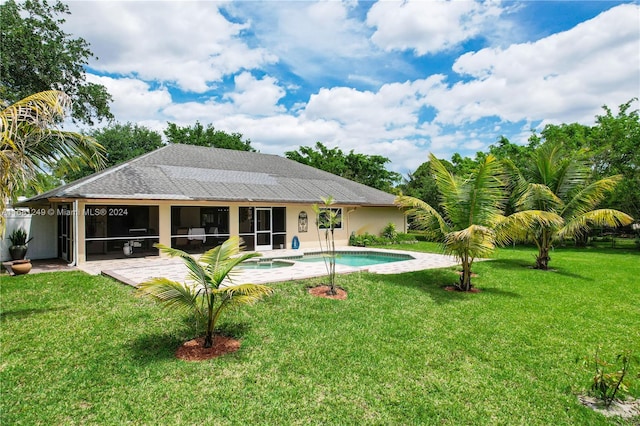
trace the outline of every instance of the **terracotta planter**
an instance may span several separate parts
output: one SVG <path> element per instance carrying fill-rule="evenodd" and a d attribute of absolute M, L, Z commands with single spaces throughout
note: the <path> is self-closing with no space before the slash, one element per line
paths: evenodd
<path fill-rule="evenodd" d="M 32 265 L 30 261 L 31 260 L 17 260 L 12 263 L 11 268 L 11 269 L 15 275 L 20 275 L 27 274 L 32 269 Z"/>

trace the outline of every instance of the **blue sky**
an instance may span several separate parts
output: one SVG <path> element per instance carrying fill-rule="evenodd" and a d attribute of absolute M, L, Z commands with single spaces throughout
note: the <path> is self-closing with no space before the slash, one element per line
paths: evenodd
<path fill-rule="evenodd" d="M 118 122 L 134 122 L 162 132 L 168 121 L 187 126 L 199 121 L 225 131 L 242 133 L 261 153 L 280 154 L 319 141 L 330 147 L 390 158 L 388 168 L 406 174 L 425 162 L 429 152 L 446 159 L 456 152 L 472 156 L 504 135 L 515 143 L 525 143 L 532 131 L 550 123 L 592 123 L 604 104 L 612 108 L 640 95 L 640 6 L 639 2 L 599 1 L 445 1 L 423 0 L 374 2 L 338 1 L 207 1 L 193 2 L 159 1 L 71 1 L 65 30 L 88 41 L 96 57 L 87 66 L 87 79 L 105 85 L 114 98 L 112 109 Z"/>

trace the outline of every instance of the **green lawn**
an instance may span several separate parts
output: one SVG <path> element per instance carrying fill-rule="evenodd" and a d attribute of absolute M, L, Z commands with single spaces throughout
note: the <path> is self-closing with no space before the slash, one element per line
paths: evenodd
<path fill-rule="evenodd" d="M 577 425 L 637 424 L 638 420 L 608 419 L 580 405 L 575 396 L 588 385 L 589 375 L 575 360 L 591 353 L 601 344 L 605 355 L 614 355 L 627 347 L 640 355 L 640 252 L 631 250 L 591 249 L 563 249 L 552 252 L 553 273 L 533 270 L 534 251 L 530 248 L 498 250 L 494 261 L 477 263 L 475 285 L 483 290 L 478 294 L 463 294 L 443 291 L 441 286 L 457 280 L 453 269 L 425 271 L 392 276 L 361 274 L 338 277 L 339 284 L 350 292 L 347 301 L 313 298 L 304 291 L 314 280 L 275 284 L 277 294 L 257 304 L 228 314 L 221 319 L 224 331 L 242 339 L 242 349 L 234 355 L 195 364 L 174 359 L 173 352 L 184 341 L 194 337 L 193 327 L 184 317 L 163 310 L 150 301 L 134 298 L 131 289 L 110 279 L 71 272 L 1 278 L 0 424 L 275 424 L 370 424 Z M 631 395 L 640 397 L 640 378 L 632 382 Z M 408 248 L 430 250 L 435 246 L 423 243 Z"/>

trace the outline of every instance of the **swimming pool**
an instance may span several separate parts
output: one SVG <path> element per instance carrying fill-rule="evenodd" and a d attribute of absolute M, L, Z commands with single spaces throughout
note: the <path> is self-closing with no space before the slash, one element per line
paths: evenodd
<path fill-rule="evenodd" d="M 266 259 L 267 260 L 251 261 L 246 261 L 237 266 L 241 269 L 261 269 L 259 270 L 268 269 L 273 269 L 293 266 L 293 262 L 287 261 L 276 260 Z"/>
<path fill-rule="evenodd" d="M 411 255 L 405 254 L 388 253 L 382 252 L 346 252 L 342 251 L 336 253 L 336 264 L 354 267 L 359 267 L 410 260 L 415 259 Z M 290 259 L 296 262 L 323 262 L 325 258 L 322 253 L 319 252 L 315 253 L 306 253 L 300 257 Z"/>

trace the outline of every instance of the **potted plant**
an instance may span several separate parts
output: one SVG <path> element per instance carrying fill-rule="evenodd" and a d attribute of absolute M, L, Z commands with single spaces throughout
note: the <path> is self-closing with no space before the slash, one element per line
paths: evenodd
<path fill-rule="evenodd" d="M 32 240 L 32 238 L 27 238 L 27 233 L 25 229 L 21 227 L 16 229 L 10 234 L 8 238 L 11 242 L 11 246 L 9 248 L 9 252 L 12 260 L 20 260 L 26 258 L 27 246 L 28 242 Z"/>

